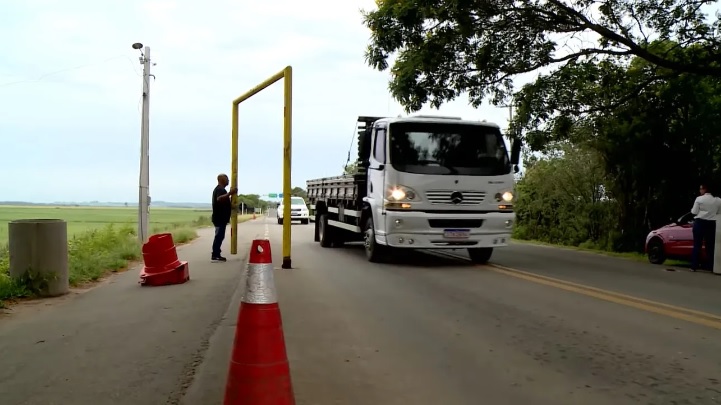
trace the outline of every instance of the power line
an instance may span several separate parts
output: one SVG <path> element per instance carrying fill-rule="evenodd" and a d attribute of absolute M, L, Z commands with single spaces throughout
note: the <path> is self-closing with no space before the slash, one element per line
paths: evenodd
<path fill-rule="evenodd" d="M 4 83 L 0 83 L 0 87 L 6 87 L 19 84 L 40 82 L 44 79 L 51 76 L 81 69 L 89 67 L 97 66 L 122 58 L 128 60 L 137 76 L 143 76 L 137 69 L 130 58 L 126 55 L 119 55 L 117 56 L 111 57 L 99 62 L 84 64 L 45 73 L 34 79 L 26 79 Z"/>

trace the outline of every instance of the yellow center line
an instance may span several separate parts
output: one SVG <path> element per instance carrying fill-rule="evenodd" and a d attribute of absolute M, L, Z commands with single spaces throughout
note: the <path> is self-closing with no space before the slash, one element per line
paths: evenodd
<path fill-rule="evenodd" d="M 589 286 L 533 273 L 495 264 L 478 265 L 479 268 L 485 268 L 498 273 L 525 280 L 592 297 L 606 301 L 685 321 L 721 330 L 721 316 L 641 298 Z M 443 252 L 434 252 L 442 255 L 469 262 L 466 258 Z"/>

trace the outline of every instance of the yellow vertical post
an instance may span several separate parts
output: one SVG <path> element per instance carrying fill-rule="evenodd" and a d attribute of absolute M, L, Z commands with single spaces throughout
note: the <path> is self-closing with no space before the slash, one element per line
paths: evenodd
<path fill-rule="evenodd" d="M 230 188 L 238 188 L 238 152 L 239 130 L 238 104 L 234 101 L 232 105 L 232 132 L 231 153 L 232 157 L 231 164 L 231 181 Z M 232 206 L 231 211 L 231 245 L 230 249 L 232 255 L 237 254 L 238 246 L 238 237 L 237 233 L 238 229 L 238 200 L 237 193 L 234 193 L 231 198 L 231 202 Z"/>
<path fill-rule="evenodd" d="M 287 66 L 284 70 L 284 136 L 283 159 L 283 202 L 284 206 L 283 221 L 283 229 L 282 252 L 283 258 L 281 268 L 286 269 L 291 269 L 291 171 L 292 149 L 292 66 Z"/>

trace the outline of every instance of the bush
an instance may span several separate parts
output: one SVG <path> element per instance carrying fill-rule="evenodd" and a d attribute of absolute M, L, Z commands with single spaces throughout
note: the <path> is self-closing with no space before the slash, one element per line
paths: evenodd
<path fill-rule="evenodd" d="M 119 271 L 127 267 L 129 262 L 141 259 L 141 249 L 135 229 L 128 226 L 119 226 L 109 225 L 105 227 L 85 232 L 75 236 L 68 241 L 68 250 L 69 260 L 68 264 L 69 280 L 71 286 L 78 286 L 96 281 L 110 273 Z M 8 245 L 0 247 L 0 308 L 5 300 L 16 298 L 31 297 L 37 292 L 38 288 L 33 279 L 14 280 L 9 277 L 9 254 Z M 196 228 L 212 224 L 207 216 L 203 216 L 189 224 L 178 223 L 151 228 L 151 234 L 167 232 L 171 233 L 176 244 L 188 243 L 197 237 Z M 251 216 L 239 217 L 239 223 L 248 220 Z"/>

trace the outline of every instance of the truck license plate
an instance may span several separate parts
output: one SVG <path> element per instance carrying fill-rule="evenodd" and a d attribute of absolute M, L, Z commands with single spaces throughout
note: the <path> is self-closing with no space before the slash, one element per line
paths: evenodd
<path fill-rule="evenodd" d="M 465 239 L 469 238 L 470 234 L 470 230 L 466 229 L 445 229 L 444 232 L 444 237 L 448 239 Z"/>

